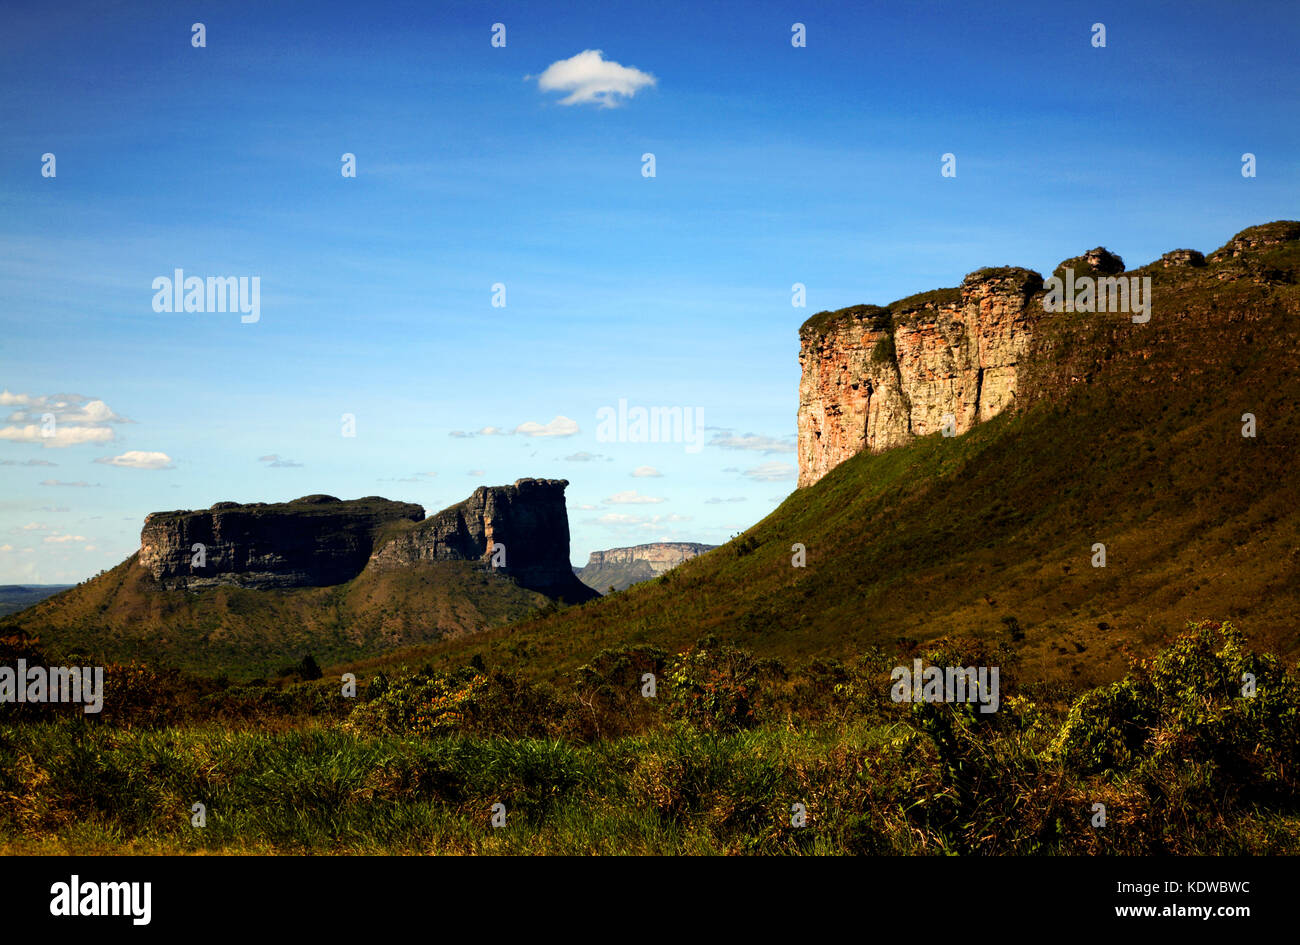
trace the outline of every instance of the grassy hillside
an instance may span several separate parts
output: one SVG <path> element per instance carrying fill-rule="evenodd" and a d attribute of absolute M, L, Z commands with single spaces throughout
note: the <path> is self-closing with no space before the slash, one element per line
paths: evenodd
<path fill-rule="evenodd" d="M 649 642 L 674 650 L 710 632 L 772 657 L 849 656 L 869 645 L 953 635 L 988 636 L 1021 633 L 1026 677 L 1089 685 L 1118 676 L 1126 647 L 1148 652 L 1189 620 L 1211 615 L 1239 620 L 1262 645 L 1294 657 L 1297 651 L 1295 616 L 1300 610 L 1300 483 L 1295 475 L 1300 417 L 1300 287 L 1300 243 L 1294 241 L 1201 268 L 1143 268 L 1153 279 L 1154 315 L 1142 326 L 1123 315 L 1060 314 L 1040 330 L 1022 391 L 1025 410 L 992 420 L 955 439 L 936 435 L 881 455 L 857 455 L 808 489 L 795 492 L 767 518 L 719 550 L 685 563 L 654 582 L 552 616 L 371 661 L 374 666 L 430 660 L 436 665 L 459 666 L 473 656 L 540 677 L 565 675 L 606 645 Z M 1106 545 L 1107 567 L 1091 567 L 1094 542 Z M 807 547 L 807 567 L 791 567 L 793 544 Z M 1257 437 L 1242 437 L 1243 413 L 1256 416 Z"/>
<path fill-rule="evenodd" d="M 245 677 L 267 675 L 311 652 L 320 662 L 342 660 L 507 623 L 551 604 L 547 598 L 467 562 L 430 562 L 407 570 L 378 573 L 368 571 L 344 585 L 290 590 L 258 590 L 228 587 L 193 592 L 165 590 L 132 557 L 105 574 L 44 601 L 0 624 L 0 637 L 10 627 L 38 637 L 53 652 L 79 651 L 114 661 L 141 660 L 155 665 Z"/>

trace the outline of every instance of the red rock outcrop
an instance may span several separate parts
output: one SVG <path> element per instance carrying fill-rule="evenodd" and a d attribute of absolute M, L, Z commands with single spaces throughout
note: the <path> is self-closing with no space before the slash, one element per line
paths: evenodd
<path fill-rule="evenodd" d="M 956 434 L 1005 410 L 1015 399 L 1017 368 L 1029 345 L 1034 317 L 1029 301 L 1042 287 L 1042 276 L 1025 268 L 982 269 L 967 276 L 959 288 L 939 290 L 903 299 L 886 308 L 863 306 L 815 315 L 801 327 L 801 376 L 798 424 L 799 487 L 810 485 L 839 463 L 863 449 L 878 453 L 943 428 L 947 416 Z"/>

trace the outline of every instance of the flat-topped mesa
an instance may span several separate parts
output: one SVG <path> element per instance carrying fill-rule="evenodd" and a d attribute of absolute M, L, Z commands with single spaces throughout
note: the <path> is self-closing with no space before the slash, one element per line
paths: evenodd
<path fill-rule="evenodd" d="M 638 545 L 590 552 L 587 567 L 623 565 L 638 561 L 644 561 L 656 575 L 664 573 L 686 560 L 713 549 L 715 545 L 692 542 L 655 542 Z"/>
<path fill-rule="evenodd" d="M 440 511 L 416 525 L 393 530 L 371 557 L 371 566 L 380 569 L 403 568 L 422 561 L 445 560 L 472 560 L 491 567 L 496 546 L 504 544 L 504 566 L 495 568 L 522 586 L 573 604 L 597 596 L 574 576 L 569 558 L 569 529 L 564 493 L 569 481 L 525 478 L 511 486 L 479 487 L 467 500 Z"/>
<path fill-rule="evenodd" d="M 692 542 L 655 542 L 633 546 L 591 552 L 587 564 L 577 572 L 579 579 L 586 585 L 601 593 L 607 592 L 611 587 L 615 590 L 623 590 L 637 583 L 660 576 L 683 562 L 713 549 L 714 545 Z"/>
<path fill-rule="evenodd" d="M 1004 267 L 979 270 L 967 276 L 958 288 L 936 290 L 902 299 L 887 307 L 863 306 L 815 315 L 800 328 L 802 368 L 798 422 L 799 487 L 810 485 L 839 463 L 861 451 L 882 452 L 943 428 L 947 416 L 958 434 L 1004 410 L 1014 401 L 1018 363 L 1028 349 L 1035 315 L 1028 301 L 1042 288 L 1042 275 L 1027 269 Z"/>
<path fill-rule="evenodd" d="M 263 588 L 321 586 L 342 583 L 359 575 L 372 553 L 376 528 L 401 519 L 416 522 L 424 517 L 423 506 L 373 497 L 347 501 L 324 495 L 311 495 L 282 504 L 218 502 L 207 510 L 156 512 L 145 517 L 138 562 L 168 589 L 195 589 L 224 585 Z"/>

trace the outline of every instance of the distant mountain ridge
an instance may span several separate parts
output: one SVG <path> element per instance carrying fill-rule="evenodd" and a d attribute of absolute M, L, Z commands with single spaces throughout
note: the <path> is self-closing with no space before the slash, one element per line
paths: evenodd
<path fill-rule="evenodd" d="M 587 565 L 575 571 L 579 579 L 587 586 L 601 593 L 624 590 L 634 584 L 657 577 L 687 560 L 718 546 L 689 542 L 658 542 L 591 552 Z"/>
<path fill-rule="evenodd" d="M 76 585 L 30 585 L 0 585 L 0 617 L 23 610 L 44 599 Z"/>

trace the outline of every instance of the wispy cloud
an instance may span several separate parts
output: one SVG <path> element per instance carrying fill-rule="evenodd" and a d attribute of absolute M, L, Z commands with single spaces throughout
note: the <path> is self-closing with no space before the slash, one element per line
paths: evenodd
<path fill-rule="evenodd" d="M 753 480 L 763 482 L 771 482 L 789 480 L 796 478 L 797 470 L 792 464 L 775 461 L 771 461 L 746 470 L 741 475 Z"/>
<path fill-rule="evenodd" d="M 662 473 L 654 467 L 642 465 L 632 471 L 631 476 L 639 478 L 650 478 L 661 477 Z"/>
<path fill-rule="evenodd" d="M 258 457 L 258 461 L 265 464 L 266 468 L 301 468 L 304 464 L 280 457 L 278 454 L 270 454 L 264 456 Z"/>
<path fill-rule="evenodd" d="M 563 416 L 557 416 L 546 424 L 542 424 L 530 421 L 521 424 L 515 428 L 514 432 L 522 435 L 536 437 L 549 437 L 556 436 L 563 437 L 575 435 L 580 432 L 578 422 Z"/>
<path fill-rule="evenodd" d="M 635 490 L 627 490 L 615 494 L 603 500 L 604 504 L 655 504 L 664 502 L 666 498 L 641 495 Z"/>
<path fill-rule="evenodd" d="M 752 433 L 738 436 L 730 432 L 715 433 L 709 442 L 709 445 L 727 449 L 753 451 L 767 454 L 794 453 L 797 448 L 792 437 L 784 438 L 757 435 Z"/>

